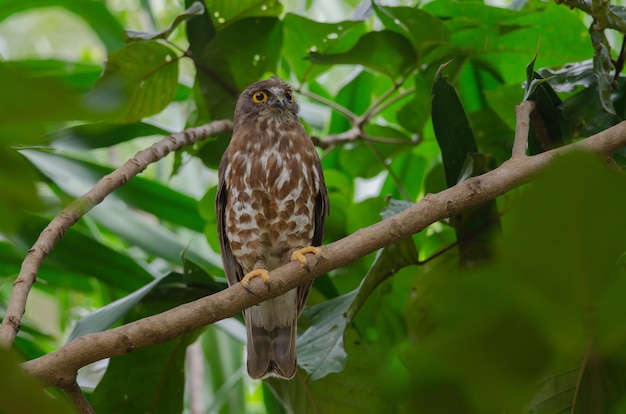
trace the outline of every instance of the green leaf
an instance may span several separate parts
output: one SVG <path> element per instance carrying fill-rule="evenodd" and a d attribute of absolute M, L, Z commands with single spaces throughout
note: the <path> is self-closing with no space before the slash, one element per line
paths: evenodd
<path fill-rule="evenodd" d="M 102 71 L 102 65 L 84 62 L 71 62 L 63 60 L 49 59 L 42 59 L 40 60 L 16 60 L 6 63 L 9 67 L 31 79 L 56 79 L 74 91 L 87 92 L 93 85 L 99 77 Z"/>
<path fill-rule="evenodd" d="M 415 205 L 416 203 L 402 200 L 390 199 L 387 205 L 381 213 L 382 219 L 386 219 L 407 209 Z"/>
<path fill-rule="evenodd" d="M 205 10 L 203 3 L 199 1 L 196 1 L 185 10 L 183 14 L 177 16 L 171 24 L 165 29 L 156 33 L 149 33 L 130 30 L 126 30 L 125 33 L 128 39 L 133 40 L 142 40 L 167 39 L 174 30 L 182 23 L 190 19 L 203 14 Z"/>
<path fill-rule="evenodd" d="M 283 49 L 285 57 L 301 82 L 313 79 L 328 69 L 328 66 L 314 65 L 308 58 L 309 52 L 313 51 L 321 53 L 340 53 L 345 52 L 352 48 L 366 31 L 365 23 L 361 21 L 344 21 L 336 23 L 322 23 L 288 12 L 284 17 L 283 24 L 285 36 Z"/>
<path fill-rule="evenodd" d="M 153 276 L 145 269 L 141 263 L 122 253 L 116 251 L 87 236 L 73 226 L 64 234 L 62 239 L 55 245 L 54 250 L 47 258 L 44 265 L 56 270 L 82 274 L 87 276 L 94 277 L 112 287 L 131 292 L 153 280 Z M 23 223 L 19 230 L 12 239 L 16 241 L 23 246 L 32 246 L 42 230 L 47 226 L 48 220 L 35 216 L 31 216 L 28 221 Z"/>
<path fill-rule="evenodd" d="M 450 188 L 459 182 L 460 174 L 468 154 L 478 152 L 473 133 L 461 102 L 454 88 L 447 81 L 447 77 L 441 75 L 445 65 L 441 65 L 433 85 L 432 120 L 437 140 L 441 149 L 447 184 Z"/>
<path fill-rule="evenodd" d="M 356 294 L 356 290 L 320 304 L 306 309 L 303 318 L 310 319 L 311 325 L 297 338 L 298 365 L 307 371 L 309 375 L 308 381 L 314 381 L 324 377 L 331 373 L 342 371 L 347 357 L 343 344 L 343 337 L 347 321 L 346 313 Z"/>
<path fill-rule="evenodd" d="M 340 53 L 328 53 L 310 52 L 309 57 L 312 62 L 318 64 L 345 64 L 362 65 L 386 75 L 393 79 L 400 78 L 417 65 L 417 56 L 410 42 L 404 36 L 389 30 L 374 32 L 369 32 L 362 36 L 357 43 L 348 51 Z"/>
<path fill-rule="evenodd" d="M 91 118 L 94 113 L 84 107 L 82 94 L 64 83 L 63 79 L 56 76 L 45 76 L 21 70 L 20 66 L 10 63 L 0 62 L 0 89 L 4 95 L 0 103 L 0 145 L 18 145 L 41 144 L 40 136 L 58 123 L 71 120 Z M 37 99 L 33 100 L 31 96 L 31 91 L 37 91 Z"/>
<path fill-rule="evenodd" d="M 184 378 L 184 364 L 187 346 L 194 342 L 198 334 L 193 332 L 178 337 L 168 342 L 151 346 L 125 355 L 112 358 L 104 376 L 92 394 L 91 404 L 98 413 L 114 413 L 118 414 L 147 412 L 155 414 L 167 414 L 183 412 Z"/>
<path fill-rule="evenodd" d="M 201 60 L 201 66 L 197 66 L 197 82 L 203 103 L 211 119 L 231 118 L 233 113 L 236 98 L 240 92 L 252 83 L 258 80 L 266 73 L 275 71 L 277 61 L 280 55 L 282 40 L 282 29 L 280 21 L 273 17 L 259 17 L 238 20 L 218 32 L 207 42 L 196 46 L 201 50 L 201 54 L 195 56 Z M 246 44 L 245 48 L 240 45 Z"/>
<path fill-rule="evenodd" d="M 42 385 L 32 377 L 26 374 L 22 368 L 18 365 L 19 361 L 15 352 L 2 347 L 0 350 L 0 364 L 3 368 L 3 374 L 0 378 L 0 411 L 4 414 L 44 413 L 55 414 L 70 414 L 76 412 L 68 402 L 63 399 L 53 398 L 49 393 L 45 392 Z"/>
<path fill-rule="evenodd" d="M 351 323 L 376 289 L 387 279 L 395 274 L 401 269 L 410 265 L 417 265 L 419 261 L 418 253 L 414 242 L 412 238 L 407 238 L 388 246 L 378 251 L 374 263 L 369 270 L 358 289 L 358 293 L 351 304 L 347 314 L 347 320 Z M 397 206 L 400 204 L 396 203 L 393 205 Z"/>
<path fill-rule="evenodd" d="M 147 116 L 156 114 L 165 108 L 173 99 L 178 85 L 178 56 L 169 48 L 155 40 L 129 43 L 124 48 L 111 52 L 108 56 L 103 75 L 95 85 L 87 99 L 88 105 L 93 109 L 105 112 L 114 111 L 113 121 L 125 123 L 135 122 Z"/>
<path fill-rule="evenodd" d="M 228 333 L 218 325 L 211 325 L 201 334 L 200 341 L 204 358 L 204 374 L 202 384 L 207 397 L 203 400 L 204 404 L 203 412 L 210 413 L 241 413 L 250 412 L 248 401 L 243 397 L 247 392 L 247 382 L 244 357 L 245 331 L 243 324 L 232 320 L 225 320 L 239 325 L 242 331 L 244 342 Z"/>
<path fill-rule="evenodd" d="M 405 36 L 409 39 L 418 53 L 438 45 L 443 44 L 448 42 L 450 35 L 450 31 L 441 20 L 422 10 L 410 7 L 394 7 L 382 6 L 376 3 L 372 3 L 377 16 L 382 21 L 386 28 Z"/>
<path fill-rule="evenodd" d="M 131 140 L 135 138 L 153 135 L 169 135 L 173 132 L 149 123 L 139 122 L 138 123 L 124 124 L 99 123 L 93 124 L 85 124 L 71 127 L 53 132 L 46 137 L 46 140 L 52 142 L 52 147 L 86 150 L 111 147 L 117 144 Z"/>
<path fill-rule="evenodd" d="M 70 342 L 74 339 L 87 334 L 103 331 L 111 327 L 114 323 L 122 318 L 125 314 L 151 291 L 155 287 L 159 284 L 167 281 L 166 275 L 161 275 L 148 284 L 126 296 L 111 303 L 89 314 L 78 321 L 69 336 L 66 342 Z"/>
<path fill-rule="evenodd" d="M 11 149 L 0 146 L 0 193 L 2 196 L 0 199 L 0 231 L 10 233 L 16 230 L 20 222 L 27 219 L 27 212 L 31 212 L 43 209 L 43 204 L 39 197 L 35 184 L 37 178 L 34 170 L 17 152 Z"/>
<path fill-rule="evenodd" d="M 214 26 L 219 30 L 237 21 L 252 17 L 279 17 L 283 10 L 282 4 L 276 0 L 243 0 L 235 2 L 226 2 L 218 0 L 204 0 L 208 14 L 211 18 Z"/>
<path fill-rule="evenodd" d="M 91 1 L 77 0 L 25 0 L 17 2 L 9 0 L 0 0 L 0 21 L 1 21 L 14 14 L 28 10 L 46 7 L 61 7 L 82 18 L 92 29 L 104 44 L 109 52 L 122 47 L 124 43 L 123 34 L 123 28 L 117 20 L 110 12 L 105 3 Z"/>
<path fill-rule="evenodd" d="M 130 206 L 150 213 L 162 220 L 178 225 L 186 227 L 201 233 L 204 228 L 204 221 L 200 216 L 197 210 L 197 201 L 193 198 L 174 190 L 163 184 L 141 177 L 135 177 L 125 185 L 112 194 L 110 198 L 121 200 Z M 79 197 L 90 189 L 103 177 L 113 172 L 111 168 L 75 158 L 74 156 L 36 150 L 22 150 L 21 153 L 27 157 L 41 172 L 53 181 L 64 191 L 72 197 Z"/>
<path fill-rule="evenodd" d="M 626 233 L 606 231 L 626 225 L 622 207 L 626 201 L 626 178 L 608 170 L 600 160 L 590 155 L 577 153 L 558 158 L 549 170 L 536 179 L 533 184 L 512 196 L 509 213 L 504 216 L 503 235 L 497 242 L 499 255 L 492 265 L 479 267 L 462 275 L 450 274 L 450 269 L 430 274 L 420 284 L 421 298 L 429 313 L 430 332 L 418 341 L 407 343 L 401 358 L 411 375 L 410 394 L 405 395 L 412 407 L 430 412 L 478 412 L 519 411 L 531 398 L 539 379 L 554 378 L 550 390 L 542 389 L 542 401 L 557 400 L 561 391 L 580 385 L 576 406 L 591 408 L 595 401 L 615 401 L 623 396 L 623 375 L 607 372 L 605 376 L 596 374 L 619 366 L 614 361 L 623 361 L 626 334 L 621 317 L 626 310 L 620 291 L 626 284 L 623 270 L 616 273 L 616 264 L 621 262 L 626 244 Z M 576 385 L 578 375 L 564 376 L 566 370 L 578 366 L 590 350 L 600 365 L 590 367 L 588 384 Z M 450 396 L 449 405 L 442 407 L 439 392 Z M 423 321 L 417 318 L 413 323 L 419 326 Z M 555 381 L 570 381 L 569 386 Z"/>
<path fill-rule="evenodd" d="M 573 92 L 577 86 L 582 86 L 586 88 L 590 87 L 596 80 L 593 71 L 593 60 L 586 60 L 581 62 L 569 63 L 558 69 L 546 68 L 537 69 L 537 73 L 543 78 L 547 80 L 555 92 Z"/>
<path fill-rule="evenodd" d="M 416 133 L 421 134 L 423 129 L 427 122 L 430 115 L 431 107 L 431 102 L 429 94 L 431 86 L 422 73 L 418 72 L 415 76 L 415 92 L 412 96 L 410 101 L 403 106 L 397 113 L 397 120 L 400 125 L 407 130 Z"/>
<path fill-rule="evenodd" d="M 98 413 L 135 413 L 144 412 L 168 414 L 182 412 L 185 380 L 184 365 L 187 346 L 195 342 L 202 329 L 181 335 L 170 341 L 137 350 L 128 354 L 112 358 L 105 374 L 93 393 L 91 401 L 94 408 Z M 154 288 L 126 314 L 125 323 L 156 314 L 206 295 L 206 290 L 187 288 L 182 282 L 182 275 L 172 274 Z"/>
<path fill-rule="evenodd" d="M 387 411 L 388 404 L 382 398 L 379 384 L 377 380 L 379 368 L 378 362 L 381 358 L 380 350 L 374 350 L 359 338 L 353 329 L 347 329 L 344 340 L 345 346 L 349 356 L 344 370 L 339 373 L 334 373 L 316 381 L 304 381 L 300 380 L 286 381 L 271 379 L 265 381 L 289 412 L 304 414 L 312 413 L 377 414 Z M 358 398 L 351 397 L 358 394 Z"/>
<path fill-rule="evenodd" d="M 459 98 L 454 89 L 441 74 L 442 66 L 435 79 L 433 89 L 432 118 L 436 137 L 442 152 L 443 165 L 445 170 L 447 186 L 451 187 L 472 177 L 480 175 L 488 171 L 493 166 L 489 165 L 490 158 L 479 153 L 470 124 Z M 468 209 L 455 215 L 452 220 L 459 245 L 460 261 L 463 266 L 470 266 L 491 256 L 490 240 L 494 232 L 500 231 L 499 216 L 495 202 L 491 200 L 473 208 Z"/>

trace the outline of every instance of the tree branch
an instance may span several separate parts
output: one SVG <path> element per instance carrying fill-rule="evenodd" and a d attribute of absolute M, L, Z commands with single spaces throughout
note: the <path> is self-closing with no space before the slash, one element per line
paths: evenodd
<path fill-rule="evenodd" d="M 526 156 L 526 149 L 529 133 L 530 117 L 535 108 L 534 102 L 526 100 L 515 108 L 516 118 L 516 125 L 512 155 L 513 158 L 522 157 Z"/>
<path fill-rule="evenodd" d="M 513 157 L 494 170 L 477 177 L 471 178 L 455 186 L 436 194 L 429 194 L 412 207 L 373 225 L 359 230 L 351 235 L 328 245 L 322 247 L 321 260 L 316 264 L 312 257 L 309 263 L 310 273 L 293 261 L 271 272 L 268 288 L 258 278 L 251 281 L 251 294 L 239 283 L 222 291 L 164 312 L 108 331 L 91 334 L 78 338 L 52 353 L 24 363 L 23 368 L 46 384 L 58 386 L 62 388 L 73 381 L 79 368 L 105 358 L 124 354 L 134 350 L 170 340 L 182 334 L 236 314 L 244 309 L 276 296 L 307 282 L 322 274 L 346 265 L 368 254 L 420 231 L 429 225 L 468 208 L 494 198 L 530 180 L 540 172 L 548 168 L 554 158 L 574 150 L 582 150 L 606 156 L 626 145 L 626 121 L 582 141 L 529 157 Z"/>
<path fill-rule="evenodd" d="M 65 386 L 64 390 L 77 409 L 79 414 L 95 414 L 95 412 L 91 406 L 77 382 L 75 380 Z"/>
<path fill-rule="evenodd" d="M 103 178 L 88 192 L 71 203 L 58 214 L 42 232 L 22 263 L 19 274 L 14 284 L 4 319 L 0 328 L 0 346 L 10 347 L 19 331 L 29 292 L 36 279 L 39 268 L 56 243 L 62 238 L 65 232 L 85 214 L 98 204 L 102 202 L 106 196 L 125 184 L 129 180 L 144 170 L 149 164 L 159 160 L 171 152 L 206 138 L 232 129 L 232 122 L 228 120 L 222 120 L 173 134 L 154 144 L 150 147 L 139 152 L 122 166 Z"/>

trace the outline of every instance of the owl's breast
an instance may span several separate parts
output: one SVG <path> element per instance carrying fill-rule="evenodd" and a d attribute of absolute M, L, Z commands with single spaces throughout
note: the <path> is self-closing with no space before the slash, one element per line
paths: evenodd
<path fill-rule="evenodd" d="M 290 250 L 300 248 L 311 244 L 314 232 L 315 198 L 319 188 L 319 183 L 314 165 L 317 155 L 314 148 L 311 155 L 302 149 L 291 151 L 276 145 L 258 151 L 252 144 L 251 151 L 238 151 L 233 154 L 226 174 L 229 190 L 228 204 L 226 210 L 226 228 L 234 256 L 249 256 L 256 252 L 262 251 L 264 260 L 270 269 L 288 260 L 287 256 Z"/>

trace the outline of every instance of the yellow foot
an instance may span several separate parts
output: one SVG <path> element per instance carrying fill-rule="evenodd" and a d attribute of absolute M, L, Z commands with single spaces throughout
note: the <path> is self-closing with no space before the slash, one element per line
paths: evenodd
<path fill-rule="evenodd" d="M 247 291 L 251 290 L 249 288 L 250 280 L 256 277 L 261 277 L 263 282 L 263 283 L 267 285 L 269 281 L 269 273 L 267 270 L 263 269 L 255 269 L 248 273 L 242 278 L 241 283 Z"/>
<path fill-rule="evenodd" d="M 294 251 L 291 256 L 291 261 L 299 261 L 302 267 L 307 269 L 307 271 L 310 271 L 307 260 L 305 254 L 310 253 L 314 254 L 317 258 L 316 266 L 321 259 L 321 255 L 322 251 L 321 248 L 316 247 L 312 246 L 308 246 L 298 250 Z"/>

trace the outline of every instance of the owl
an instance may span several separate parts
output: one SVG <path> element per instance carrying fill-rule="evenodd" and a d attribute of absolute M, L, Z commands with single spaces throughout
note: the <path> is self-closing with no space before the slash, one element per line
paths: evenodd
<path fill-rule="evenodd" d="M 240 282 L 247 287 L 253 277 L 259 277 L 267 284 L 270 271 L 292 260 L 298 260 L 304 266 L 306 262 L 305 253 L 321 254 L 317 247 L 322 243 L 325 217 L 329 214 L 329 200 L 319 156 L 298 118 L 298 107 L 292 87 L 275 77 L 249 85 L 239 97 L 235 108 L 232 138 L 221 160 L 216 205 L 218 229 L 223 265 L 230 285 Z M 273 299 L 263 302 L 244 311 L 247 334 L 247 367 L 250 378 L 258 379 L 270 376 L 291 380 L 296 372 L 296 336 L 297 320 L 305 305 L 312 284 L 308 283 Z"/>

